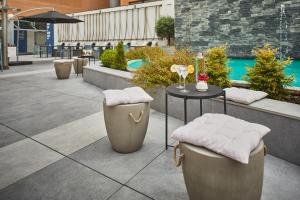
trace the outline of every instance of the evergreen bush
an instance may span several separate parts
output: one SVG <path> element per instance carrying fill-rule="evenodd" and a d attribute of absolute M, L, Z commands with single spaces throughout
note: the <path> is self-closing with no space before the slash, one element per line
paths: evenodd
<path fill-rule="evenodd" d="M 164 50 L 158 47 L 141 47 L 143 48 L 138 48 L 131 50 L 126 53 L 126 57 L 128 60 L 132 60 L 141 59 L 145 60 L 149 62 L 153 61 L 151 60 L 156 60 L 164 56 L 166 56 L 166 54 Z"/>
<path fill-rule="evenodd" d="M 116 53 L 115 58 L 113 62 L 112 68 L 122 70 L 126 70 L 127 68 L 127 61 L 125 55 L 124 47 L 123 42 L 119 42 L 115 49 Z"/>
<path fill-rule="evenodd" d="M 229 78 L 229 74 L 231 70 L 227 65 L 228 60 L 227 53 L 227 47 L 225 44 L 224 46 L 216 47 L 209 49 L 206 54 L 206 63 L 207 73 L 209 77 L 208 82 L 209 84 L 216 85 L 222 88 L 230 87 L 231 83 Z"/>
<path fill-rule="evenodd" d="M 147 63 L 136 71 L 132 80 L 134 84 L 139 86 L 145 89 L 161 87 L 166 87 L 172 84 L 179 82 L 179 77 L 177 73 L 171 72 L 170 67 L 174 64 L 190 65 L 194 64 L 193 56 L 189 51 L 185 50 L 181 50 L 172 55 L 164 55 L 159 58 Z M 187 82 L 191 82 L 195 83 L 195 73 L 187 75 Z"/>
<path fill-rule="evenodd" d="M 284 69 L 292 62 L 290 58 L 286 60 L 279 60 L 275 58 L 278 52 L 278 49 L 272 47 L 272 46 L 268 44 L 263 47 L 259 49 L 253 50 L 256 57 L 256 65 L 252 68 L 249 67 L 247 70 L 247 73 L 244 79 L 249 82 L 251 86 L 251 89 L 257 90 L 264 91 L 268 93 L 269 97 L 275 99 L 279 99 L 277 100 L 283 99 L 286 93 L 284 87 L 288 86 L 292 84 L 295 76 L 288 76 L 284 73 Z"/>
<path fill-rule="evenodd" d="M 105 50 L 102 54 L 100 58 L 101 61 L 104 67 L 107 67 L 111 68 L 116 58 L 116 51 L 113 49 L 107 49 L 109 50 Z"/>

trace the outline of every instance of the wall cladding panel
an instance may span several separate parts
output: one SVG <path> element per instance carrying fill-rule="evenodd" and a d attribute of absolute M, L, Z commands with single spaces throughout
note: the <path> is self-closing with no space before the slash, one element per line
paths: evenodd
<path fill-rule="evenodd" d="M 261 46 L 266 43 L 269 43 L 276 47 L 279 47 L 280 5 L 285 3 L 288 26 L 288 43 L 290 55 L 295 58 L 300 58 L 300 0 L 294 0 L 217 0 L 213 1 L 209 0 L 175 0 L 175 34 L 177 47 L 182 48 L 188 48 L 194 51 L 203 51 L 211 47 L 221 45 L 226 43 L 230 45 L 229 54 L 233 57 L 248 57 L 253 55 L 251 53 L 253 48 Z"/>

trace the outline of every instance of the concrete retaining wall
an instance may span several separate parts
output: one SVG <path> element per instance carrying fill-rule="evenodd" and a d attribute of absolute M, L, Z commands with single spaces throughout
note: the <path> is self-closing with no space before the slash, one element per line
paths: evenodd
<path fill-rule="evenodd" d="M 286 113 L 281 113 L 261 108 L 254 106 L 243 105 L 228 101 L 227 110 L 229 115 L 255 123 L 259 123 L 271 128 L 271 132 L 263 139 L 268 147 L 268 151 L 270 154 L 298 165 L 300 165 L 300 116 L 297 116 L 297 111 L 293 114 L 289 115 Z M 132 76 L 132 74 L 128 72 L 123 72 L 102 67 L 86 67 L 84 70 L 84 80 L 103 89 L 119 89 L 131 86 L 133 85 L 129 81 Z M 160 112 L 165 112 L 165 92 L 163 88 L 150 90 L 148 91 L 150 95 L 154 97 L 154 100 L 151 105 L 152 108 Z M 168 98 L 169 115 L 183 120 L 183 99 L 180 99 L 173 97 Z M 203 112 L 219 113 L 223 113 L 223 101 L 220 99 L 212 99 L 208 100 L 203 100 Z M 200 115 L 200 104 L 198 100 L 188 100 L 188 119 L 189 121 Z M 293 106 L 293 110 L 298 109 L 300 110 L 300 106 L 294 104 L 290 104 Z"/>

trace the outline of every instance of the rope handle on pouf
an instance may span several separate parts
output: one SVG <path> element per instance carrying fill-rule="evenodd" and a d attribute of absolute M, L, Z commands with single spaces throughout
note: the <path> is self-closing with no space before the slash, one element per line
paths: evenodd
<path fill-rule="evenodd" d="M 179 148 L 179 144 L 177 144 L 174 148 L 174 155 L 173 153 L 174 156 L 173 157 L 175 162 L 175 166 L 177 167 L 181 166 L 182 162 L 183 157 L 184 159 L 184 154 L 180 154 L 179 157 L 178 161 L 177 158 L 177 149 Z"/>
<path fill-rule="evenodd" d="M 268 146 L 264 145 L 264 156 L 268 155 L 267 154 L 267 147 Z"/>
<path fill-rule="evenodd" d="M 143 110 L 141 110 L 140 115 L 138 119 L 135 119 L 135 118 L 132 113 L 129 113 L 129 115 L 133 120 L 136 124 L 141 122 L 142 118 L 143 118 L 143 114 L 144 114 Z"/>

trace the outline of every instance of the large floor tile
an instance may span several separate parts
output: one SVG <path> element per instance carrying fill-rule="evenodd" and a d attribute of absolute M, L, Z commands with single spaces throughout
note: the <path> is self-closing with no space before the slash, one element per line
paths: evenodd
<path fill-rule="evenodd" d="M 156 199 L 188 199 L 183 178 L 182 173 L 180 168 L 175 168 L 172 158 L 172 151 L 169 150 L 161 155 L 135 177 L 128 183 L 129 186 Z M 276 199 L 285 200 L 289 200 L 300 199 L 299 183 L 300 177 L 300 167 L 287 162 L 272 156 L 267 156 L 265 162 L 265 170 L 263 191 L 262 198 L 264 200 L 272 200 Z"/>
<path fill-rule="evenodd" d="M 29 136 L 33 136 L 34 135 L 56 127 L 69 122 L 82 118 L 100 111 L 101 107 L 99 103 L 94 101 L 88 100 L 67 95 L 58 95 L 50 98 L 44 102 L 36 102 L 29 105 L 25 105 L 11 110 L 13 114 L 9 115 L 1 120 L 4 124 Z"/>
<path fill-rule="evenodd" d="M 0 199 L 11 200 L 55 200 L 105 200 L 121 187 L 119 184 L 69 159 L 65 158 L 35 173 L 0 191 Z"/>
<path fill-rule="evenodd" d="M 102 107 L 101 103 L 103 99 L 102 90 L 83 81 L 82 77 L 78 77 L 73 74 L 70 79 L 64 80 L 57 80 L 54 72 L 16 77 L 12 77 L 5 79 L 0 79 L 0 83 L 4 83 L 0 87 L 1 92 L 0 95 L 1 99 L 0 104 L 0 122 L 29 136 L 37 134 L 64 124 L 84 117 L 100 111 Z"/>
<path fill-rule="evenodd" d="M 25 139 L 20 141 L 4 147 L 0 149 L 0 189 L 5 187 L 43 168 L 52 163 L 57 161 L 64 157 L 59 154 L 49 149 L 42 145 L 35 142 L 30 139 Z"/>
<path fill-rule="evenodd" d="M 162 113 L 152 110 L 151 110 L 149 122 L 148 131 L 147 130 L 146 140 L 150 140 L 149 139 L 158 143 L 162 143 L 165 144 L 165 115 Z M 168 117 L 168 130 L 169 144 L 172 144 L 174 141 L 171 137 L 172 132 L 177 128 L 183 125 L 183 123 L 182 121 L 172 117 Z"/>
<path fill-rule="evenodd" d="M 274 199 L 283 200 L 293 200 L 300 199 L 300 167 L 285 161 L 269 155 L 266 158 L 265 163 L 264 180 L 262 200 L 276 200 Z"/>
<path fill-rule="evenodd" d="M 13 90 L 19 88 L 20 88 L 20 84 L 15 82 L 12 82 L 8 80 L 1 78 L 1 75 L 0 78 L 0 91 L 1 93 L 6 91 Z"/>
<path fill-rule="evenodd" d="M 147 132 L 143 147 L 139 151 L 129 154 L 122 154 L 114 152 L 107 137 L 95 143 L 90 146 L 79 151 L 71 155 L 71 157 L 121 182 L 125 183 L 129 180 L 152 160 L 164 150 L 165 140 L 164 123 L 162 123 L 164 115 L 155 111 L 151 111 L 149 123 Z M 171 131 L 182 124 L 182 122 L 173 118 L 170 118 L 169 123 L 170 129 Z"/>
<path fill-rule="evenodd" d="M 181 169 L 175 167 L 173 159 L 172 150 L 166 151 L 156 159 L 128 183 L 129 186 L 155 199 L 160 200 L 188 200 L 188 196 L 186 190 L 183 175 Z"/>
<path fill-rule="evenodd" d="M 144 167 L 153 159 L 163 151 L 163 145 L 151 142 L 145 142 L 142 148 L 138 151 L 133 153 L 127 154 L 123 154 L 115 152 L 111 147 L 111 145 L 107 137 L 105 137 L 99 141 L 75 153 L 69 156 L 74 159 L 120 182 L 125 183 L 136 174 Z"/>
<path fill-rule="evenodd" d="M 12 75 L 19 74 L 23 72 L 34 72 L 36 71 L 54 69 L 53 64 L 49 59 L 49 62 L 41 62 L 28 65 L 24 65 L 10 66 L 10 69 L 8 70 L 4 70 L 4 71 L 0 73 L 0 78 L 5 77 L 7 77 L 4 75 Z M 27 58 L 26 60 L 32 61 L 36 59 L 37 58 Z M 25 60 L 22 58 L 20 58 L 20 60 Z M 10 60 L 13 60 L 13 58 L 10 58 Z"/>
<path fill-rule="evenodd" d="M 13 73 L 3 74 L 0 76 L 0 78 L 2 78 L 18 77 L 25 76 L 38 74 L 45 73 L 54 72 L 54 69 L 39 69 L 41 70 L 27 71 Z"/>
<path fill-rule="evenodd" d="M 69 123 L 47 131 L 37 135 L 33 136 L 34 139 L 66 155 L 70 154 L 98 140 L 107 135 L 104 122 L 103 112 L 98 113 L 94 114 Z"/>
<path fill-rule="evenodd" d="M 34 87 L 29 87 L 31 86 L 25 87 L 24 86 L 18 88 L 7 91 L 2 91 L 0 95 L 1 96 L 0 109 L 0 119 L 2 122 L 8 120 L 24 118 L 32 115 L 37 114 L 48 108 L 44 105 L 46 105 L 56 100 L 63 99 L 64 97 L 63 95 L 61 98 L 59 93 L 45 90 L 38 90 Z"/>
<path fill-rule="evenodd" d="M 0 125 L 0 148 L 4 147 L 5 146 L 13 143 L 26 138 L 27 137 L 25 137 L 18 133 L 4 126 Z"/>
<path fill-rule="evenodd" d="M 149 200 L 151 199 L 137 192 L 126 187 L 122 187 L 122 188 L 108 199 L 109 200 Z"/>
<path fill-rule="evenodd" d="M 66 80 L 63 81 L 63 82 L 55 80 L 54 79 L 55 83 L 50 86 L 46 84 L 45 85 L 45 81 L 40 81 L 39 87 L 46 88 L 66 94 L 93 100 L 93 99 L 98 98 L 97 101 L 99 101 L 103 98 L 102 92 L 103 90 L 84 81 L 80 74 L 77 78 L 76 75 L 72 75 L 70 79 Z M 50 77 L 46 77 L 49 78 L 50 80 Z"/>
<path fill-rule="evenodd" d="M 35 87 L 40 90 L 47 89 L 45 90 L 59 92 L 61 93 L 93 100 L 97 97 L 100 98 L 103 96 L 101 92 L 103 90 L 95 86 L 91 85 L 83 80 L 82 76 L 80 74 L 77 78 L 77 75 L 73 73 L 71 74 L 69 79 L 66 79 L 58 80 L 54 72 L 51 73 L 46 73 L 35 75 L 19 77 L 13 77 L 9 79 L 4 79 L 6 80 L 15 83 L 21 84 L 28 87 Z"/>

